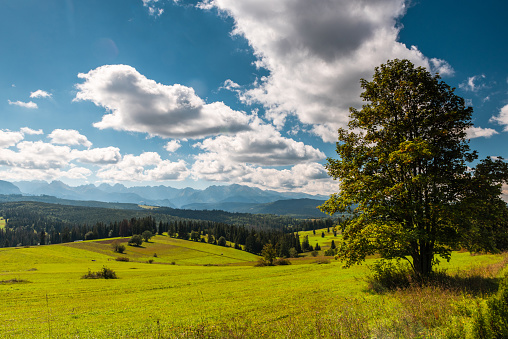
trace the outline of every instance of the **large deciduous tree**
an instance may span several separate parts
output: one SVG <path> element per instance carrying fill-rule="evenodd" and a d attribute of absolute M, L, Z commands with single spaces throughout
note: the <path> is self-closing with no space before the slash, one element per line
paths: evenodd
<path fill-rule="evenodd" d="M 501 160 L 485 159 L 474 168 L 469 167 L 478 155 L 469 149 L 466 131 L 471 125 L 472 108 L 466 106 L 462 98 L 454 94 L 454 90 L 442 81 L 438 74 L 432 75 L 424 67 L 415 67 L 409 60 L 392 60 L 376 68 L 372 81 L 361 79 L 361 86 L 364 90 L 361 96 L 365 102 L 361 110 L 351 108 L 348 129 L 339 129 L 337 148 L 339 159 L 328 159 L 327 170 L 332 177 L 340 181 L 340 191 L 332 195 L 320 208 L 327 213 L 346 212 L 351 216 L 342 226 L 343 237 L 338 254 L 347 266 L 363 261 L 367 255 L 379 253 L 385 259 L 407 259 L 416 273 L 422 275 L 430 274 L 438 256 L 449 260 L 451 251 L 460 246 L 476 250 L 497 250 L 496 236 L 501 228 L 506 230 L 506 204 L 500 199 L 501 185 L 508 177 L 508 166 Z"/>

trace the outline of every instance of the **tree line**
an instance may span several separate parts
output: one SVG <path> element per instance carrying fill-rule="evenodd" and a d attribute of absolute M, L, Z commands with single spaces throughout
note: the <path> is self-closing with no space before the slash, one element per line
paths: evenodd
<path fill-rule="evenodd" d="M 6 227 L 0 230 L 0 247 L 27 246 L 63 243 L 84 240 L 88 240 L 117 237 L 127 237 L 141 234 L 145 231 L 149 231 L 155 234 L 166 234 L 171 237 L 185 240 L 206 242 L 222 246 L 229 245 L 252 253 L 259 254 L 267 243 L 274 245 L 280 257 L 289 257 L 304 251 L 312 250 L 312 246 L 302 246 L 298 233 L 300 231 L 333 227 L 335 221 L 329 218 L 324 219 L 301 220 L 288 218 L 287 224 L 280 223 L 282 219 L 277 216 L 263 215 L 259 224 L 235 224 L 206 220 L 191 220 L 165 216 L 159 214 L 108 222 L 99 221 L 93 224 L 79 224 L 59 219 L 54 216 L 46 216 L 29 208 L 16 208 L 4 208 L 0 214 L 7 220 Z M 270 216 L 274 219 L 272 224 Z"/>

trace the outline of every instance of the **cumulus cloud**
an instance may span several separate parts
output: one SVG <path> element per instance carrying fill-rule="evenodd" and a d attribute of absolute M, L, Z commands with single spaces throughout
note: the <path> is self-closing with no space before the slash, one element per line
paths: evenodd
<path fill-rule="evenodd" d="M 508 132 L 508 105 L 504 105 L 500 110 L 499 115 L 491 117 L 490 122 L 495 122 L 499 124 L 504 126 L 503 132 Z"/>
<path fill-rule="evenodd" d="M 30 169 L 54 169 L 66 167 L 73 158 L 70 147 L 64 146 L 58 146 L 40 141 L 33 142 L 23 141 L 16 144 L 17 151 L 8 149 L 0 149 L 0 165 Z"/>
<path fill-rule="evenodd" d="M 43 169 L 45 170 L 38 169 L 12 168 L 8 170 L 2 171 L 2 178 L 6 180 L 15 181 L 27 180 L 28 177 L 32 180 L 42 180 L 49 181 L 57 179 L 60 180 L 64 178 L 71 179 L 84 180 L 88 178 L 92 173 L 89 169 L 81 167 L 73 167 L 67 170 L 57 169 Z"/>
<path fill-rule="evenodd" d="M 234 162 L 254 164 L 268 166 L 278 166 L 293 165 L 298 163 L 307 162 L 318 161 L 325 158 L 325 154 L 319 150 L 309 145 L 284 137 L 270 125 L 263 124 L 259 122 L 253 125 L 253 130 L 239 133 L 233 136 L 220 136 L 213 138 L 206 139 L 201 143 L 196 144 L 196 146 L 209 152 L 218 154 L 221 158 L 228 159 Z"/>
<path fill-rule="evenodd" d="M 30 98 L 50 98 L 52 95 L 49 93 L 40 89 L 30 93 Z"/>
<path fill-rule="evenodd" d="M 86 81 L 76 85 L 78 92 L 74 100 L 87 100 L 105 108 L 110 113 L 103 116 L 102 120 L 93 125 L 100 129 L 111 129 L 146 133 L 166 138 L 197 138 L 226 133 L 233 133 L 248 129 L 251 118 L 243 112 L 235 111 L 221 102 L 207 104 L 195 94 L 193 89 L 179 84 L 171 85 L 163 85 L 147 78 L 138 72 L 133 67 L 125 65 L 106 65 L 90 71 L 86 74 L 80 73 L 79 77 Z"/>
<path fill-rule="evenodd" d="M 378 65 L 395 58 L 412 60 L 417 66 L 423 66 L 445 74 L 452 74 L 452 67 L 442 60 L 426 58 L 416 47 L 408 47 L 398 41 L 399 27 L 396 20 L 406 13 L 405 0 L 370 1 L 328 0 L 316 2 L 305 0 L 280 0 L 275 2 L 271 0 L 204 0 L 198 7 L 206 9 L 215 8 L 233 18 L 235 22 L 234 34 L 244 36 L 252 47 L 257 58 L 256 66 L 269 70 L 269 75 L 261 79 L 250 89 L 243 92 L 240 98 L 247 103 L 262 103 L 266 109 L 265 116 L 280 128 L 284 125 L 287 114 L 295 114 L 301 122 L 315 126 L 311 131 L 326 141 L 335 141 L 330 132 L 348 123 L 349 107 L 361 107 L 359 79 L 364 78 L 369 79 Z"/>
<path fill-rule="evenodd" d="M 98 164 L 102 165 L 107 164 L 114 164 L 118 163 L 121 159 L 120 148 L 110 146 L 105 148 L 98 148 L 90 149 L 82 151 L 78 151 L 74 150 L 73 153 L 80 162 L 94 164 Z"/>
<path fill-rule="evenodd" d="M 168 142 L 164 147 L 169 153 L 172 153 L 179 149 L 181 146 L 180 141 L 178 140 L 172 140 Z"/>
<path fill-rule="evenodd" d="M 43 130 L 42 129 L 36 130 L 26 127 L 22 127 L 20 130 L 21 133 L 31 135 L 39 135 L 43 134 Z"/>
<path fill-rule="evenodd" d="M 337 190 L 332 181 L 327 174 L 325 169 L 320 163 L 308 163 L 298 164 L 289 169 L 264 168 L 264 167 L 235 162 L 223 157 L 216 153 L 204 153 L 196 156 L 196 160 L 192 167 L 192 173 L 195 178 L 213 181 L 241 184 L 266 189 L 270 189 L 290 191 L 298 191 L 319 194 L 328 194 Z"/>
<path fill-rule="evenodd" d="M 27 102 L 17 101 L 14 102 L 10 100 L 8 100 L 9 105 L 13 105 L 26 108 L 33 109 L 37 109 L 38 107 L 39 106 L 35 103 L 31 101 Z"/>
<path fill-rule="evenodd" d="M 187 167 L 185 162 L 182 160 L 175 162 L 161 159 L 160 155 L 154 152 L 145 152 L 138 156 L 132 155 L 125 155 L 121 161 L 113 165 L 108 165 L 98 171 L 96 176 L 108 182 L 119 182 L 123 181 L 132 182 L 155 181 L 178 180 L 183 180 L 189 176 L 190 172 Z"/>
<path fill-rule="evenodd" d="M 15 145 L 20 141 L 24 139 L 24 136 L 22 132 L 14 132 L 7 130 L 0 130 L 0 149 L 3 148 L 7 148 Z"/>
<path fill-rule="evenodd" d="M 82 135 L 76 130 L 71 130 L 55 129 L 48 137 L 50 138 L 52 143 L 58 144 L 71 145 L 82 145 L 88 148 L 92 147 L 92 143 L 88 140 L 86 136 Z"/>
<path fill-rule="evenodd" d="M 480 137 L 484 137 L 488 138 L 498 133 L 497 131 L 491 128 L 471 127 L 470 128 L 466 130 L 467 138 L 471 139 Z"/>

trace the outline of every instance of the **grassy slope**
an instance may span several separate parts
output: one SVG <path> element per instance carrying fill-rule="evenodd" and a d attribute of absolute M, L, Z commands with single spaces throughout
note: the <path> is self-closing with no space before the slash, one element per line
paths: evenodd
<path fill-rule="evenodd" d="M 118 256 L 105 241 L 85 242 L 27 248 L 0 248 L 0 281 L 13 279 L 26 280 L 30 283 L 0 284 L 0 293 L 3 305 L 0 309 L 0 333 L 5 337 L 75 337 L 123 338 L 128 337 L 158 337 L 159 330 L 164 334 L 172 333 L 183 326 L 201 323 L 219 323 L 228 322 L 248 323 L 260 328 L 267 324 L 276 323 L 284 332 L 289 324 L 310 322 L 318 313 L 332 310 L 339 304 L 348 304 L 357 300 L 369 303 L 385 302 L 386 297 L 369 293 L 363 280 L 368 270 L 365 265 L 341 271 L 340 263 L 333 261 L 328 265 L 317 265 L 303 257 L 301 265 L 270 267 L 253 267 L 256 256 L 232 249 L 158 236 L 142 248 L 128 247 L 125 256 L 140 262 L 119 262 L 112 259 Z M 451 263 L 442 267 L 464 267 L 498 261 L 500 257 L 489 255 L 472 257 L 467 253 L 455 253 Z M 89 270 L 99 271 L 104 265 L 118 272 L 118 280 L 85 280 L 79 278 Z M 166 263 L 176 261 L 175 265 L 145 263 L 151 257 L 158 263 Z M 216 264 L 225 266 L 201 266 L 206 264 Z"/>
<path fill-rule="evenodd" d="M 0 217 L 0 229 L 1 229 L 5 228 L 6 220 L 4 218 Z"/>

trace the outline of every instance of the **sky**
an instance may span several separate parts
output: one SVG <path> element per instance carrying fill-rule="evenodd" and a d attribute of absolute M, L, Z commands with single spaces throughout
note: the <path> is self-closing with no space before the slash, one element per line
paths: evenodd
<path fill-rule="evenodd" d="M 506 21 L 508 2 L 503 0 L 457 1 L 349 0 L 107 0 L 8 0 L 0 2 L 0 179 L 14 182 L 22 180 L 59 180 L 74 186 L 84 184 L 121 183 L 127 186 L 158 185 L 203 189 L 210 185 L 239 184 L 271 190 L 326 194 L 338 191 L 338 184 L 328 176 L 325 167 L 327 157 L 336 157 L 337 128 L 347 126 L 349 107 L 362 108 L 360 78 L 370 79 L 375 67 L 391 59 L 407 59 L 440 75 L 473 109 L 474 127 L 468 131 L 471 148 L 477 150 L 481 159 L 490 156 L 508 157 L 508 25 Z"/>

